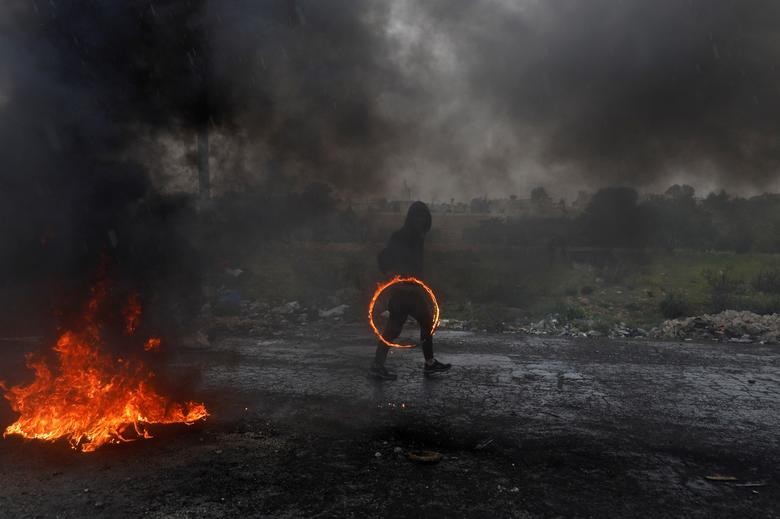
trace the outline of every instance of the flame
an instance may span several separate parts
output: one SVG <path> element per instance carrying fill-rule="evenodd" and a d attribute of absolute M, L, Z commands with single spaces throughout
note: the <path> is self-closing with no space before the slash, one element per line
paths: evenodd
<path fill-rule="evenodd" d="M 14 411 L 20 414 L 19 419 L 5 429 L 4 436 L 17 435 L 30 439 L 53 441 L 62 438 L 66 439 L 74 449 L 84 452 L 92 452 L 104 444 L 131 441 L 136 438 L 152 438 L 145 426 L 149 424 L 193 423 L 210 415 L 203 404 L 194 402 L 174 403 L 154 390 L 152 386 L 153 374 L 139 361 L 116 358 L 101 350 L 102 341 L 96 314 L 107 294 L 107 284 L 103 280 L 93 287 L 80 330 L 68 330 L 61 334 L 53 349 L 57 359 L 57 370 L 52 370 L 45 360 L 28 358 L 28 366 L 36 375 L 30 384 L 15 386 L 5 390 L 5 396 Z M 131 298 L 127 308 L 135 308 L 132 321 L 136 327 L 140 316 L 140 305 L 137 298 Z"/>
<path fill-rule="evenodd" d="M 144 347 L 144 351 L 159 351 L 161 343 L 161 339 L 157 337 L 151 337 L 145 342 Z"/>
<path fill-rule="evenodd" d="M 396 284 L 403 283 L 413 283 L 423 288 L 430 298 L 434 311 L 431 335 L 434 334 L 439 324 L 440 311 L 437 299 L 432 289 L 426 285 L 423 281 L 415 277 L 410 276 L 408 277 L 396 276 L 388 281 L 378 285 L 369 304 L 368 311 L 368 320 L 372 330 L 382 343 L 390 347 L 397 348 L 411 348 L 415 346 L 414 344 L 404 344 L 391 342 L 386 340 L 376 326 L 374 322 L 373 315 L 375 305 L 378 299 L 386 289 Z"/>
<path fill-rule="evenodd" d="M 125 322 L 125 332 L 129 335 L 134 334 L 140 322 L 142 310 L 140 302 L 140 296 L 136 293 L 132 293 L 128 299 L 127 303 L 123 311 L 123 315 Z"/>

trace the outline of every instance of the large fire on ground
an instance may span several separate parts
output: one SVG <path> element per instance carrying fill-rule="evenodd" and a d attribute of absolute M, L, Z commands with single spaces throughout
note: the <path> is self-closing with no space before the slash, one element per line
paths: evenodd
<path fill-rule="evenodd" d="M 106 352 L 98 318 L 99 310 L 107 298 L 108 282 L 102 279 L 94 288 L 77 330 L 66 330 L 59 337 L 53 349 L 57 360 L 57 370 L 52 370 L 46 360 L 28 356 L 28 365 L 36 375 L 30 384 L 13 386 L 4 393 L 14 411 L 20 414 L 16 422 L 6 428 L 3 436 L 17 435 L 30 439 L 49 441 L 66 439 L 74 449 L 84 452 L 92 452 L 104 444 L 131 441 L 138 438 L 151 438 L 146 425 L 181 423 L 188 425 L 209 416 L 205 404 L 192 402 L 176 403 L 158 393 L 153 387 L 154 374 L 139 360 L 122 358 Z M 141 314 L 139 299 L 133 294 L 123 315 L 125 322 L 125 334 L 135 334 Z M 150 350 L 148 344 L 160 345 L 159 338 L 148 338 L 143 349 Z"/>

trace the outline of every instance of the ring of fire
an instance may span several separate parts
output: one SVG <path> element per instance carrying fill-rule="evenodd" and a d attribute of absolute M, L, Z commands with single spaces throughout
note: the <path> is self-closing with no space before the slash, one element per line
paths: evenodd
<path fill-rule="evenodd" d="M 416 344 L 404 344 L 391 342 L 386 340 L 376 326 L 374 322 L 373 315 L 375 305 L 378 299 L 384 291 L 394 285 L 402 283 L 410 283 L 415 284 L 423 288 L 430 298 L 433 308 L 433 318 L 432 322 L 431 335 L 434 334 L 439 324 L 440 311 L 437 299 L 432 289 L 419 279 L 411 276 L 406 277 L 396 276 L 388 281 L 378 285 L 369 304 L 368 311 L 368 321 L 373 332 L 382 343 L 389 347 L 396 348 L 413 348 Z"/>

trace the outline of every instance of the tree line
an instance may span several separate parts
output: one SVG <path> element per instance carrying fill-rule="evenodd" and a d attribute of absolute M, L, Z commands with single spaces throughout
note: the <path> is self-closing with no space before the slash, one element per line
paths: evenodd
<path fill-rule="evenodd" d="M 493 218 L 480 223 L 479 228 L 467 234 L 466 239 L 510 245 L 582 246 L 608 248 L 627 248 L 684 249 L 744 252 L 780 252 L 780 194 L 765 194 L 748 198 L 732 196 L 724 191 L 710 194 L 704 198 L 697 198 L 693 187 L 686 185 L 673 185 L 663 193 L 640 197 L 636 189 L 625 187 L 612 187 L 604 188 L 595 193 L 586 208 L 578 216 L 553 218 L 505 219 Z"/>

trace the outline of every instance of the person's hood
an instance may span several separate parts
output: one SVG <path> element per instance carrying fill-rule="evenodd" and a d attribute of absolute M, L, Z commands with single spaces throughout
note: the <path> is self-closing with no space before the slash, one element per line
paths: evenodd
<path fill-rule="evenodd" d="M 432 219 L 431 213 L 426 204 L 420 201 L 415 201 L 409 208 L 405 219 L 404 228 L 415 230 L 422 233 L 426 233 L 431 229 Z"/>

